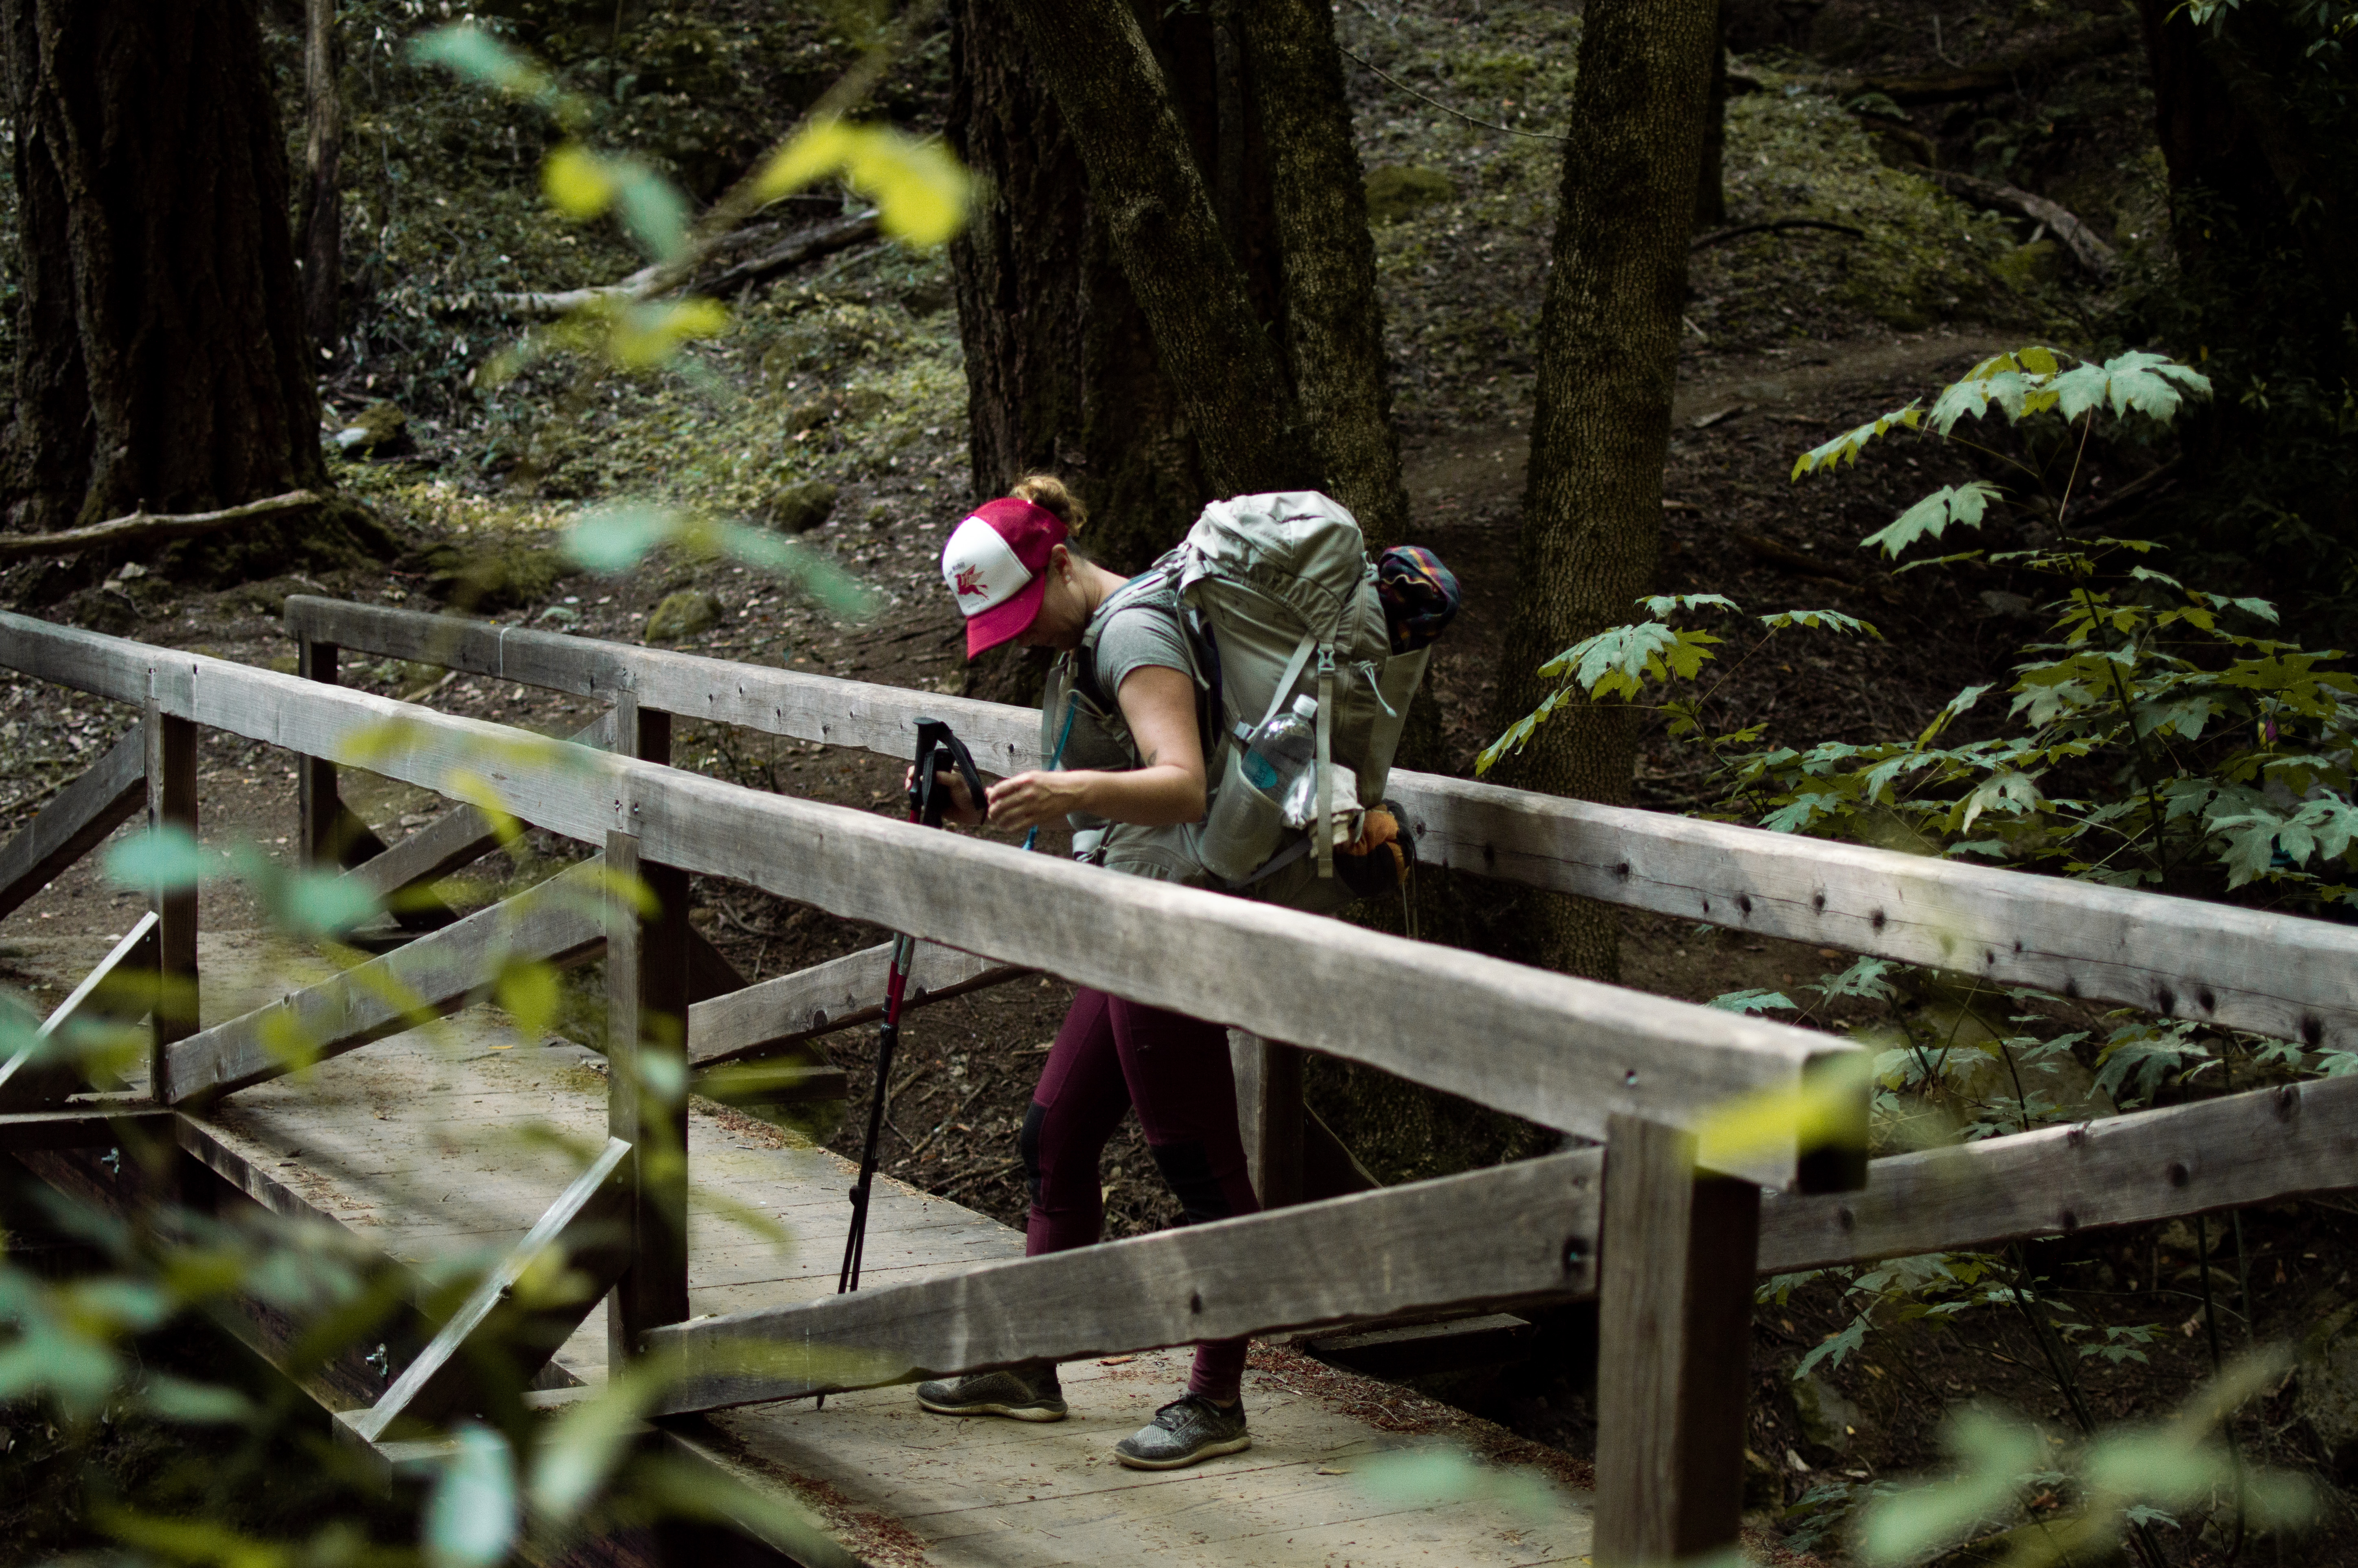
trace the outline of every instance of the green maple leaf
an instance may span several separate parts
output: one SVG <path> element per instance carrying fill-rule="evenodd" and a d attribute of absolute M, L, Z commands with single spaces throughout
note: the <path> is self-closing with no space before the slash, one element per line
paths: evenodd
<path fill-rule="evenodd" d="M 2212 389 L 2209 379 L 2190 367 L 2145 351 L 2132 351 L 2100 365 L 2082 365 L 2056 379 L 2053 384 L 2059 412 L 2068 420 L 2101 405 L 2118 416 L 2135 410 L 2165 424 L 2183 406 L 2183 391 L 2207 396 Z"/>
<path fill-rule="evenodd" d="M 1921 499 L 1883 529 L 1861 540 L 1862 547 L 1881 547 L 1888 557 L 1896 558 L 1906 547 L 1922 538 L 1939 538 L 1950 524 L 1980 527 L 1989 503 L 2001 494 L 1996 486 L 1983 481 L 1972 481 L 1960 487 L 1945 487 Z"/>
<path fill-rule="evenodd" d="M 1923 416 L 1915 401 L 1909 405 L 1846 432 L 1802 454 L 1797 460 L 1790 477 L 1795 480 L 1820 468 L 1832 469 L 1846 459 L 1855 463 L 1858 451 L 1870 441 L 1898 427 L 1919 428 Z"/>

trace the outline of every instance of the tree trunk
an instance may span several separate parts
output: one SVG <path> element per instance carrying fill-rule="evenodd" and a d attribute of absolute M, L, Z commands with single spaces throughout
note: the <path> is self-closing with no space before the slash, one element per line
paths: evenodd
<path fill-rule="evenodd" d="M 1727 218 L 1724 172 L 1727 83 L 1726 68 L 1729 0 L 1720 0 L 1714 9 L 1714 39 L 1698 179 L 1694 225 L 1698 231 L 1724 226 Z"/>
<path fill-rule="evenodd" d="M 1147 324 L 1115 259 L 1103 214 L 1089 199 L 1079 153 L 1004 7 L 989 0 L 957 0 L 951 8 L 953 92 L 947 139 L 963 162 L 987 178 L 968 226 L 951 244 L 969 393 L 972 481 L 977 499 L 1000 494 L 1023 472 L 1055 470 L 1071 480 L 1093 514 L 1085 540 L 1093 554 L 1118 571 L 1140 569 L 1183 535 L 1210 494 L 1194 439 L 1161 374 Z"/>
<path fill-rule="evenodd" d="M 2223 200 L 2239 224 L 2258 231 L 2282 218 L 2284 202 L 2251 120 L 2239 107 L 2204 44 L 2203 31 L 2169 0 L 2139 0 L 2154 88 L 2155 130 L 2168 172 L 2173 208 L 2180 214 L 2172 225 L 2171 242 L 2187 274 L 2201 274 L 2214 249 L 2210 225 L 2193 215 L 2190 203 Z"/>
<path fill-rule="evenodd" d="M 1553 255 L 1543 301 L 1538 386 L 1519 554 L 1519 590 L 1503 648 L 1498 728 L 1531 711 L 1552 687 L 1537 666 L 1584 636 L 1628 620 L 1654 577 L 1680 321 L 1715 38 L 1714 0 L 1591 0 L 1585 16 Z M 1633 780 L 1633 731 L 1626 708 L 1574 705 L 1541 727 L 1523 754 L 1500 764 L 1500 783 L 1617 804 L 1628 801 Z M 1582 974 L 1610 979 L 1617 974 L 1617 926 L 1609 909 L 1554 895 L 1534 895 L 1520 925 L 1535 942 L 1528 957 Z"/>
<path fill-rule="evenodd" d="M 307 0 L 306 81 L 308 120 L 306 177 L 297 227 L 297 251 L 302 266 L 304 320 L 312 345 L 323 361 L 331 357 L 338 345 L 341 214 L 340 179 L 342 128 L 341 61 L 336 0 Z"/>
<path fill-rule="evenodd" d="M 2188 460 L 2188 483 L 2162 514 L 2201 549 L 2244 562 L 2255 584 L 2313 583 L 2332 623 L 2347 623 L 2346 595 L 2323 585 L 2347 579 L 2358 535 L 2358 464 L 2338 408 L 2358 373 L 2347 260 L 2358 239 L 2358 166 L 2348 154 L 2358 123 L 2341 75 L 2311 49 L 2329 40 L 2316 16 L 2288 6 L 2247 5 L 2199 27 L 2182 9 L 2163 0 L 2139 0 L 2154 89 L 2155 131 L 2168 169 L 2177 280 L 2142 302 L 2151 334 L 2181 354 L 2201 349 L 2221 395 L 2191 409 L 2174 433 Z M 2266 385 L 2269 398 L 2246 396 Z"/>
<path fill-rule="evenodd" d="M 328 483 L 319 443 L 319 411 L 302 325 L 287 213 L 287 170 L 253 0 L 189 0 L 163 6 L 136 0 L 0 0 L 25 244 L 14 414 L 2 503 L 11 531 L 48 531 L 137 511 L 195 513 Z"/>
<path fill-rule="evenodd" d="M 2358 189 L 2345 149 L 2334 150 L 2348 131 L 2349 111 L 2325 109 L 2336 96 L 2316 91 L 2324 75 L 2309 51 L 2318 38 L 2295 31 L 2269 6 L 2228 13 L 2218 24 L 2198 27 L 2181 8 L 2158 0 L 2138 0 L 2154 87 L 2156 135 L 2168 169 L 2173 207 L 2172 242 L 2190 276 L 2217 267 L 2223 275 L 2201 279 L 2246 307 L 2244 270 L 2288 243 L 2305 257 L 2316 285 L 2317 329 L 2332 335 L 2346 311 L 2348 291 L 2337 287 L 2349 251 Z"/>
<path fill-rule="evenodd" d="M 1166 388 L 1192 431 L 1209 492 L 1221 495 L 1322 484 L 1317 454 L 1271 334 L 1255 310 L 1247 274 L 1222 231 L 1202 168 L 1166 77 L 1135 14 L 1119 0 L 1014 0 L 1031 60 L 1046 81 L 1087 173 L 1092 211 L 1102 216 L 1110 247 L 1147 326 Z"/>
<path fill-rule="evenodd" d="M 1409 508 L 1384 362 L 1381 313 L 1361 167 L 1330 11 L 1323 0 L 1255 0 L 1242 10 L 1255 90 L 1269 146 L 1283 291 L 1284 343 L 1289 370 L 1332 493 L 1357 514 L 1372 546 L 1400 543 L 1408 528 Z"/>

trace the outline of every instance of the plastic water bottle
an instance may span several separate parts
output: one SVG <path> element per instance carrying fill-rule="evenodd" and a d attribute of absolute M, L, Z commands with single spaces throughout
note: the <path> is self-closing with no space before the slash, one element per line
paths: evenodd
<path fill-rule="evenodd" d="M 1305 694 L 1296 698 L 1291 710 L 1275 716 L 1250 737 L 1242 761 L 1245 776 L 1254 786 L 1273 798 L 1280 797 L 1294 777 L 1312 764 L 1315 755 L 1316 697 Z"/>

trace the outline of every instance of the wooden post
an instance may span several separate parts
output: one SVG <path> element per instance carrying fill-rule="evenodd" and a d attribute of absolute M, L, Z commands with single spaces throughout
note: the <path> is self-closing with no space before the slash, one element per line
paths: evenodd
<path fill-rule="evenodd" d="M 334 869 L 341 864 L 341 846 L 335 842 L 341 811 L 336 764 L 327 758 L 306 755 L 300 758 L 298 772 L 299 826 L 298 841 L 301 861 L 307 865 Z M 333 686 L 338 684 L 338 646 L 304 637 L 297 640 L 298 674 L 305 678 Z"/>
<path fill-rule="evenodd" d="M 166 1049 L 198 1029 L 198 888 L 193 884 L 174 890 L 150 889 L 151 909 L 157 915 L 157 988 L 152 1014 L 150 1092 L 160 1099 L 167 1092 Z M 196 730 L 191 720 L 164 714 L 155 696 L 152 673 L 143 724 L 146 751 L 147 819 L 151 831 L 175 826 L 194 837 L 198 829 Z"/>
<path fill-rule="evenodd" d="M 689 977 L 687 873 L 641 860 L 637 836 L 614 830 L 607 836 L 607 921 L 609 1131 L 633 1145 L 626 1179 L 631 1190 L 631 1260 L 608 1300 L 610 1367 L 618 1369 L 637 1352 L 640 1335 L 656 1325 L 684 1321 L 688 1314 L 687 1230 L 687 1021 Z M 617 702 L 617 741 L 644 760 L 668 762 L 670 714 L 641 709 L 627 690 Z M 633 878 L 644 883 L 658 905 L 653 916 L 643 918 L 625 894 Z"/>
<path fill-rule="evenodd" d="M 1741 1515 L 1745 1397 L 1750 1376 L 1750 1328 L 1758 1230 L 1759 1188 L 1748 1181 L 1696 1173 L 1691 1133 L 1617 1114 L 1608 1119 L 1599 1299 L 1598 1448 L 1593 1559 L 1599 1568 L 1656 1568 L 1736 1548 Z"/>
<path fill-rule="evenodd" d="M 1263 1210 L 1290 1206 L 1303 1201 L 1303 1051 L 1238 1030 L 1228 1031 L 1232 1065 L 1237 1082 L 1239 1123 L 1250 1181 Z"/>

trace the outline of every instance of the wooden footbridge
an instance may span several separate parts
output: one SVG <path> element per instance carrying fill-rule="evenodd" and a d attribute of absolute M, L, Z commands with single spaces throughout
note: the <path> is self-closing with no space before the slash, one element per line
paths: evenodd
<path fill-rule="evenodd" d="M 647 1441 L 806 1506 L 826 1535 L 746 1525 L 783 1556 L 825 1563 L 1673 1563 L 1728 1547 L 1736 1537 L 1751 1292 L 1758 1273 L 2141 1222 L 2358 1184 L 2358 1079 L 2313 1082 L 1866 1163 L 1863 1089 L 1809 1148 L 1790 1129 L 1697 1152 L 1697 1134 L 1730 1101 L 1802 1090 L 1855 1049 L 1841 1040 L 717 781 L 666 767 L 671 715 L 902 757 L 921 714 L 946 718 L 995 771 L 1034 766 L 1035 716 L 1013 708 L 501 625 L 302 597 L 287 601 L 296 676 L 0 614 L 0 665 L 144 709 L 140 726 L 0 849 L 0 916 L 132 817 L 196 827 L 196 731 L 211 726 L 303 757 L 303 845 L 374 896 L 416 891 L 492 848 L 492 819 L 469 805 L 388 847 L 339 801 L 339 763 L 501 808 L 601 856 L 519 898 L 466 916 L 406 897 L 406 941 L 350 970 L 197 925 L 193 892 L 165 892 L 47 1023 L 52 1033 L 103 1003 L 106 976 L 148 971 L 158 998 L 145 1081 L 93 1090 L 30 1048 L 0 1069 L 0 1152 L 55 1185 L 110 1206 L 254 1205 L 322 1225 L 418 1272 L 418 1305 L 382 1346 L 291 1371 L 389 1476 L 432 1464 L 439 1449 L 411 1432 L 482 1406 L 476 1336 L 540 1346 L 527 1402 L 557 1409 L 633 1357 L 675 1366 Z M 1026 1260 L 1019 1235 L 949 1202 L 883 1183 L 860 1293 L 831 1293 L 848 1170 L 834 1157 L 697 1108 L 681 1087 L 722 1064 L 783 1060 L 814 1096 L 843 1092 L 813 1040 L 879 1008 L 883 949 L 748 985 L 687 923 L 687 879 L 718 877 L 922 938 L 919 1004 L 1038 970 L 1233 1026 L 1264 1214 Z M 2358 1046 L 2358 932 L 2338 925 L 1396 773 L 1423 859 L 1476 874 L 2341 1050 Z M 1404 1504 L 1366 1492 L 1347 1472 L 1390 1438 L 1282 1376 L 1249 1380 L 1257 1448 L 1187 1473 L 1140 1478 L 1105 1459 L 1177 1377 L 1150 1352 L 1195 1340 L 1594 1297 L 1602 1325 L 1596 1490 L 1541 1530 L 1477 1503 Z M 1584 1147 L 1496 1169 L 1336 1197 L 1304 1188 L 1299 1052 L 1340 1055 L 1577 1135 Z M 338 650 L 393 656 L 596 698 L 607 711 L 577 742 L 557 742 L 338 687 Z M 605 954 L 610 1057 L 516 1038 L 473 1003 L 515 956 L 564 962 Z M 921 1418 L 899 1383 L 1043 1358 L 1066 1361 L 1076 1421 L 1044 1429 Z M 514 1288 L 554 1245 L 603 1299 L 558 1308 Z M 492 1248 L 497 1259 L 455 1311 L 424 1286 L 427 1264 Z M 257 1302 L 238 1321 L 250 1344 L 287 1367 L 294 1327 Z M 726 1222 L 731 1205 L 784 1220 L 805 1243 L 791 1258 Z M 528 1120 L 570 1134 L 590 1161 L 533 1152 L 506 1134 Z M 600 867 L 641 878 L 656 907 L 625 899 Z M 646 1553 L 609 1541 L 573 1550 L 583 1563 Z M 417 1027 L 420 1011 L 453 1014 L 439 1047 Z M 161 1163 L 122 1158 L 135 1139 L 172 1152 Z"/>

